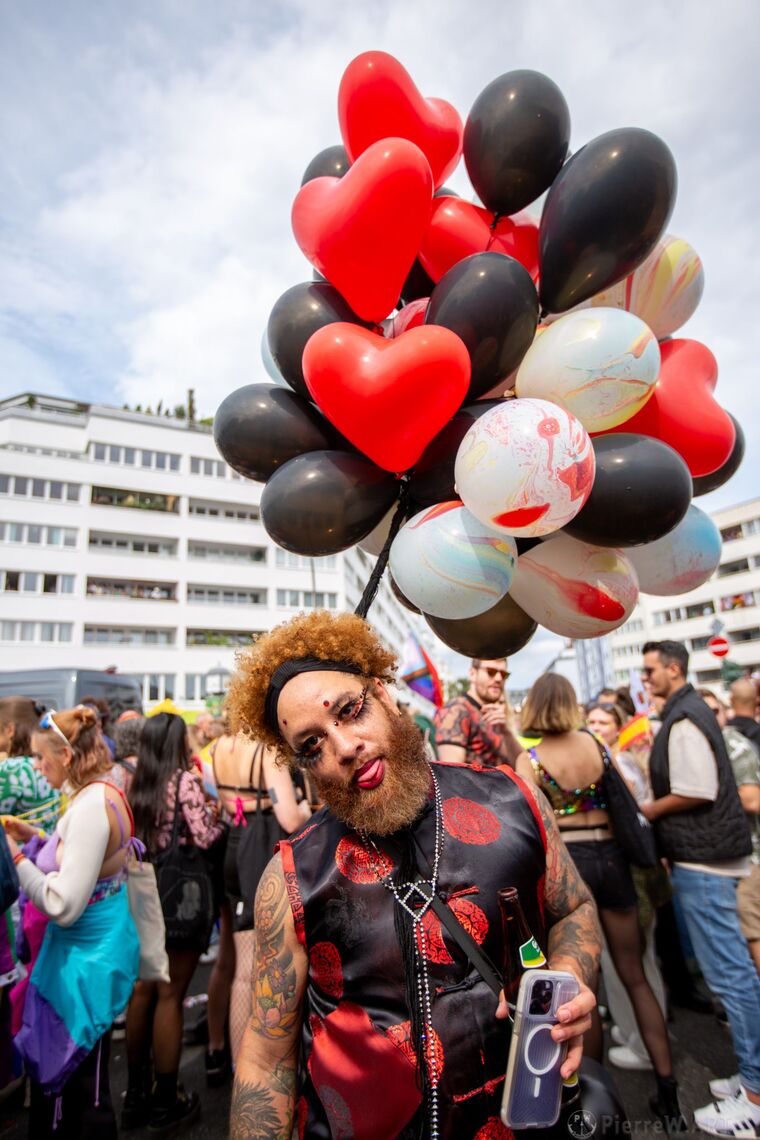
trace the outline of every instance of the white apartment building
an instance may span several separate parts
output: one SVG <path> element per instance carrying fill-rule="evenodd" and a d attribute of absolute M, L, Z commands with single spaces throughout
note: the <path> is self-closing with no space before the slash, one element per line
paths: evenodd
<path fill-rule="evenodd" d="M 208 675 L 233 668 L 235 649 L 303 608 L 324 607 L 337 611 L 355 608 L 374 562 L 357 547 L 339 556 L 305 559 L 278 548 L 265 532 L 258 513 L 262 486 L 240 477 L 219 458 L 209 425 L 69 400 L 26 394 L 0 401 L 0 649 L 2 670 L 66 667 L 116 670 L 139 678 L 146 706 L 168 697 L 185 707 L 198 707 L 206 696 Z M 369 617 L 389 646 L 399 653 L 415 619 L 398 603 L 384 581 Z"/>
<path fill-rule="evenodd" d="M 627 683 L 630 669 L 641 666 L 642 645 L 648 640 L 667 639 L 685 642 L 690 651 L 690 679 L 699 684 L 716 685 L 720 680 L 720 660 L 710 654 L 706 647 L 713 634 L 713 624 L 719 622 L 724 626 L 722 633 L 730 643 L 728 660 L 753 671 L 760 671 L 760 498 L 715 512 L 711 516 L 721 532 L 723 546 L 719 568 L 708 582 L 687 594 L 670 597 L 642 596 L 630 619 L 609 637 L 612 650 L 615 683 Z"/>

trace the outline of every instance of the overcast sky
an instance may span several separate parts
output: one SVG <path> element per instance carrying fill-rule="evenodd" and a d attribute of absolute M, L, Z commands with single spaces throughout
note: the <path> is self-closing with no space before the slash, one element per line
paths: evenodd
<path fill-rule="evenodd" d="M 760 441 L 757 352 L 754 340 L 760 308 L 760 228 L 757 221 L 760 160 L 758 141 L 760 10 L 756 0 L 641 0 L 633 7 L 611 0 L 398 0 L 265 3 L 197 0 L 38 0 L 31 4 L 0 4 L 0 242 L 0 397 L 30 390 L 109 403 L 181 403 L 192 386 L 201 413 L 210 415 L 227 391 L 265 377 L 260 358 L 261 336 L 274 301 L 286 288 L 311 274 L 291 235 L 289 213 L 303 170 L 315 152 L 340 140 L 336 111 L 339 79 L 350 58 L 369 48 L 390 51 L 406 65 L 423 93 L 449 99 L 465 117 L 476 95 L 494 76 L 521 66 L 546 72 L 563 90 L 572 114 L 572 149 L 614 126 L 641 126 L 660 134 L 673 151 L 679 170 L 678 199 L 668 231 L 691 241 L 706 265 L 706 295 L 683 333 L 705 342 L 719 359 L 719 400 L 742 421 L 748 437 L 748 460 L 729 486 L 699 502 L 710 510 L 757 494 Z M 545 634 L 522 655 L 521 672 L 533 672 L 556 652 L 556 640 Z M 462 166 L 448 184 L 471 195 Z"/>

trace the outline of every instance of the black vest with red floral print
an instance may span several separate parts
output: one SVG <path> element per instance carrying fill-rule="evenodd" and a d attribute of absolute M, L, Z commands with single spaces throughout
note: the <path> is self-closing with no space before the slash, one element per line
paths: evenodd
<path fill-rule="evenodd" d="M 301 1086 L 297 1110 L 298 1136 L 336 1140 L 382 1140 L 416 1134 L 410 1127 L 422 1100 L 416 1077 L 402 957 L 394 923 L 394 897 L 378 878 L 378 855 L 367 850 L 358 835 L 323 808 L 294 838 L 279 844 L 297 935 L 310 958 L 304 1014 Z M 517 886 L 529 926 L 545 950 L 544 896 L 545 836 L 540 816 L 529 794 L 510 770 L 434 764 L 441 792 L 444 838 L 437 889 L 457 917 L 499 967 L 504 959 L 497 889 Z M 509 1044 L 508 1024 L 495 1018 L 495 997 L 431 910 L 425 918 L 439 1081 L 440 1136 L 454 1140 L 492 1140 L 510 1135 L 498 1118 Z M 422 877 L 429 877 L 434 856 L 435 812 L 432 796 L 413 828 Z M 394 873 L 393 843 L 377 839 L 383 872 Z"/>

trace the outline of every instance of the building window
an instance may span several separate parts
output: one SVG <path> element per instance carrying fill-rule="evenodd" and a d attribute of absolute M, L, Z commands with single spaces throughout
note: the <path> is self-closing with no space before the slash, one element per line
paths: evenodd
<path fill-rule="evenodd" d="M 201 647 L 205 646 L 224 647 L 246 647 L 250 646 L 252 639 L 258 636 L 262 631 L 236 630 L 187 629 L 186 642 L 188 647 Z"/>
<path fill-rule="evenodd" d="M 143 702 L 160 701 L 174 698 L 175 688 L 175 674 L 133 674 L 134 679 L 139 683 Z"/>
<path fill-rule="evenodd" d="M 177 583 L 129 580 L 117 580 L 105 578 L 88 577 L 86 587 L 86 594 L 91 597 L 102 597 L 157 601 L 176 601 Z"/>
<path fill-rule="evenodd" d="M 203 559 L 208 561 L 262 563 L 266 561 L 266 548 L 260 547 L 236 546 L 197 542 L 191 540 L 188 545 L 188 557 L 192 559 Z"/>
<path fill-rule="evenodd" d="M 169 495 L 152 492 L 147 492 L 114 488 L 108 488 L 93 486 L 91 500 L 94 505 L 112 506 L 123 508 L 157 511 L 176 514 L 179 510 L 179 499 L 177 495 Z"/>
<path fill-rule="evenodd" d="M 92 460 L 99 462 L 107 462 L 112 465 L 136 466 L 137 454 L 139 454 L 139 466 L 149 469 L 178 471 L 180 466 L 180 454 L 148 450 L 138 450 L 134 448 L 95 442 L 90 445 L 90 456 Z"/>
<path fill-rule="evenodd" d="M 72 639 L 72 623 L 62 622 L 23 622 L 3 620 L 0 624 L 0 639 L 4 642 L 63 642 L 70 643 Z"/>
<path fill-rule="evenodd" d="M 245 507 L 236 505 L 216 502 L 209 502 L 191 499 L 189 505 L 189 515 L 200 516 L 224 520 L 225 519 L 241 521 L 259 521 L 260 516 L 258 507 Z"/>
<path fill-rule="evenodd" d="M 207 693 L 206 673 L 196 674 L 185 674 L 185 699 L 189 701 L 196 701 L 205 700 Z"/>
<path fill-rule="evenodd" d="M 167 646 L 175 644 L 175 633 L 174 629 L 152 628 L 120 627 L 85 625 L 84 630 L 84 644 L 148 645 Z"/>
<path fill-rule="evenodd" d="M 187 589 L 187 603 L 235 605 L 266 605 L 266 590 L 260 589 L 240 589 L 188 584 Z"/>
<path fill-rule="evenodd" d="M 747 592 L 734 594 L 725 596 L 721 598 L 719 603 L 721 612 L 725 612 L 749 607 L 756 604 L 755 592 L 749 591 Z"/>
<path fill-rule="evenodd" d="M 318 591 L 315 595 L 312 591 L 298 591 L 278 589 L 276 595 L 278 607 L 301 609 L 318 608 L 337 609 L 338 603 L 338 595 L 332 591 L 327 593 Z"/>
<path fill-rule="evenodd" d="M 225 463 L 217 460 L 203 457 L 193 456 L 190 459 L 190 469 L 192 474 L 199 474 L 205 477 L 221 478 L 225 478 L 227 474 L 227 468 Z"/>
<path fill-rule="evenodd" d="M 718 577 L 724 577 L 743 572 L 749 569 L 749 562 L 747 558 L 726 563 L 722 563 L 718 568 Z"/>
<path fill-rule="evenodd" d="M 61 500 L 65 497 L 70 501 L 79 501 L 80 484 L 70 484 L 55 480 L 31 479 L 26 477 L 14 476 L 12 482 L 12 490 L 14 497 L 18 497 L 54 500 Z M 10 476 L 0 476 L 0 493 L 8 493 L 10 486 Z"/>
<path fill-rule="evenodd" d="M 712 600 L 707 601 L 692 605 L 686 607 L 685 618 L 691 618 L 709 615 L 715 613 L 715 606 Z"/>
<path fill-rule="evenodd" d="M 89 536 L 89 550 L 104 550 L 109 552 L 159 556 L 173 558 L 177 556 L 177 540 L 138 536 L 129 536 L 115 533 L 90 531 Z"/>
<path fill-rule="evenodd" d="M 742 524 L 734 524 L 721 529 L 720 532 L 722 541 L 724 542 L 734 541 L 743 538 Z"/>
<path fill-rule="evenodd" d="M 332 555 L 313 559 L 307 556 L 300 556 L 284 550 L 278 547 L 275 554 L 275 561 L 277 566 L 295 569 L 303 569 L 310 570 L 313 564 L 316 572 L 323 570 L 336 570 L 338 563 L 336 555 Z"/>
<path fill-rule="evenodd" d="M 74 576 L 51 573 L 5 571 L 2 577 L 4 592 L 11 592 L 54 594 L 73 593 L 74 585 Z"/>

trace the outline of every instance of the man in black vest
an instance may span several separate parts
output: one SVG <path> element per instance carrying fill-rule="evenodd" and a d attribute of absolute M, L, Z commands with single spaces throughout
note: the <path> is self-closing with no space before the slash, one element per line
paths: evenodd
<path fill-rule="evenodd" d="M 688 653 L 684 645 L 671 640 L 644 644 L 644 679 L 652 696 L 665 698 L 661 726 L 650 755 L 650 773 L 654 800 L 640 809 L 653 822 L 662 855 L 671 862 L 673 882 L 699 965 L 710 988 L 721 998 L 726 1010 L 739 1063 L 738 1076 L 709 1082 L 715 1101 L 695 1112 L 695 1124 L 704 1131 L 721 1136 L 760 1136 L 760 981 L 739 924 L 736 906 L 737 881 L 748 874 L 751 838 L 720 728 L 712 711 L 687 681 Z"/>

